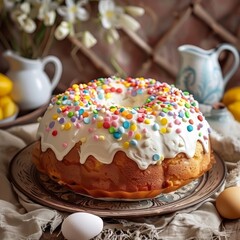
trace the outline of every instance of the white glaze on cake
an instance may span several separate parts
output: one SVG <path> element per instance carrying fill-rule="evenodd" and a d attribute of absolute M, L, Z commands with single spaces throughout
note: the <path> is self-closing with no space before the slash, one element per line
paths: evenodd
<path fill-rule="evenodd" d="M 51 148 L 60 162 L 78 141 L 82 142 L 79 152 L 80 163 L 84 164 L 88 156 L 92 155 L 101 162 L 107 164 L 111 163 L 116 152 L 119 151 L 124 151 L 129 158 L 136 162 L 140 169 L 145 169 L 151 164 L 161 163 L 164 158 L 173 158 L 179 153 L 185 153 L 189 158 L 194 156 L 197 140 L 202 143 L 205 151 L 208 152 L 209 136 L 209 126 L 204 117 L 198 108 L 198 104 L 189 93 L 183 92 L 171 85 L 159 82 L 153 79 L 135 78 L 122 79 L 115 77 L 110 78 L 102 78 L 94 80 L 87 84 L 75 84 L 63 93 L 53 97 L 47 110 L 40 122 L 38 131 L 38 135 L 41 139 L 41 147 L 43 152 Z"/>

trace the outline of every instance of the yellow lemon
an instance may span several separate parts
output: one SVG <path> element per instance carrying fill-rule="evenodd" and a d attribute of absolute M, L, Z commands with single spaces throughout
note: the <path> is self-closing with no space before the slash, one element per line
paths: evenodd
<path fill-rule="evenodd" d="M 222 99 L 223 102 L 226 106 L 234 102 L 239 101 L 240 101 L 240 86 L 238 86 L 236 87 L 230 88 L 230 89 L 226 91 L 223 97 L 223 101 Z"/>
<path fill-rule="evenodd" d="M 12 90 L 13 84 L 11 80 L 6 76 L 5 75 L 0 73 L 0 96 L 4 96 L 9 94 Z"/>
<path fill-rule="evenodd" d="M 3 118 L 6 118 L 11 116 L 14 115 L 15 111 L 16 113 L 16 106 L 14 102 L 12 101 L 9 102 L 2 107 L 3 114 Z"/>
<path fill-rule="evenodd" d="M 235 101 L 237 102 L 234 102 L 228 105 L 227 107 L 232 114 L 233 114 L 234 118 L 238 121 L 240 121 L 240 101 Z"/>
<path fill-rule="evenodd" d="M 0 108 L 0 120 L 4 119 L 3 118 L 3 111 L 1 107 Z"/>
<path fill-rule="evenodd" d="M 2 107 L 6 104 L 8 104 L 8 103 L 13 101 L 10 96 L 6 95 L 7 96 L 0 97 L 0 107 Z"/>

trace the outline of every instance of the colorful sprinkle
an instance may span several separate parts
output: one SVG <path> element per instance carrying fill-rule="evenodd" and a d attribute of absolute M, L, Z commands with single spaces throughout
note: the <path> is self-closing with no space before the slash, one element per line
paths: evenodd
<path fill-rule="evenodd" d="M 112 134 L 117 130 L 115 128 L 111 126 L 108 130 L 110 131 L 108 132 Z"/>
<path fill-rule="evenodd" d="M 138 117 L 137 120 L 137 122 L 141 123 L 142 121 L 143 123 L 144 119 L 143 117 Z"/>
<path fill-rule="evenodd" d="M 62 147 L 65 148 L 67 148 L 68 145 L 65 141 L 63 144 L 62 142 Z"/>
<path fill-rule="evenodd" d="M 72 126 L 73 125 L 69 122 L 68 121 L 65 125 L 64 123 L 64 128 L 65 130 L 69 130 Z"/>
<path fill-rule="evenodd" d="M 53 120 L 57 120 L 58 118 L 58 114 L 54 114 L 52 117 Z"/>
<path fill-rule="evenodd" d="M 111 126 L 110 122 L 104 122 L 103 125 L 100 121 L 98 124 L 99 124 L 99 127 L 101 123 L 103 127 L 103 128 L 108 129 L 111 127 Z"/>
<path fill-rule="evenodd" d="M 132 131 L 136 131 L 137 129 L 137 125 L 136 124 L 132 124 L 130 127 L 130 128 Z"/>
<path fill-rule="evenodd" d="M 158 131 L 160 128 L 158 124 L 156 123 L 154 123 L 152 127 L 152 128 L 154 131 Z"/>
<path fill-rule="evenodd" d="M 203 116 L 202 115 L 198 115 L 198 117 L 197 117 L 199 121 L 203 121 Z"/>
<path fill-rule="evenodd" d="M 53 136 L 57 136 L 58 133 L 57 130 L 53 130 L 52 134 Z"/>
<path fill-rule="evenodd" d="M 124 123 L 122 124 L 125 129 L 128 129 L 130 126 L 130 122 L 128 121 L 124 121 L 126 122 L 122 122 Z"/>
<path fill-rule="evenodd" d="M 124 148 L 127 149 L 129 148 L 130 143 L 128 142 L 124 142 L 123 145 Z"/>
<path fill-rule="evenodd" d="M 184 103 L 186 104 L 184 105 L 186 108 L 190 108 L 192 106 L 188 103 Z"/>
<path fill-rule="evenodd" d="M 99 138 L 99 136 L 98 135 L 94 135 L 93 138 L 96 142 Z"/>
<path fill-rule="evenodd" d="M 71 122 L 75 123 L 74 122 L 78 119 L 77 118 L 73 116 L 72 118 L 71 116 Z"/>
<path fill-rule="evenodd" d="M 191 132 L 193 131 L 193 126 L 192 125 L 188 125 L 187 128 L 188 131 Z"/>
<path fill-rule="evenodd" d="M 89 114 L 86 110 L 85 112 L 82 113 L 84 114 L 82 114 L 84 118 L 86 118 L 90 115 Z"/>
<path fill-rule="evenodd" d="M 127 120 L 128 119 L 132 119 L 133 115 L 130 113 L 126 115 Z"/>
<path fill-rule="evenodd" d="M 168 113 L 169 109 L 165 108 L 164 108 L 161 110 L 165 113 Z"/>
<path fill-rule="evenodd" d="M 74 113 L 72 112 L 69 112 L 67 115 L 70 119 L 73 115 L 74 117 Z"/>
<path fill-rule="evenodd" d="M 160 133 L 163 134 L 167 133 L 167 128 L 163 127 L 160 129 Z"/>
<path fill-rule="evenodd" d="M 120 139 L 122 137 L 122 133 L 121 133 L 117 131 L 113 133 L 113 137 L 116 139 Z"/>
<path fill-rule="evenodd" d="M 86 117 L 83 119 L 83 121 L 85 124 L 89 124 L 91 122 L 90 118 Z"/>
<path fill-rule="evenodd" d="M 160 160 L 160 156 L 158 154 L 154 154 L 152 157 L 153 161 L 157 161 Z"/>
<path fill-rule="evenodd" d="M 105 136 L 104 135 L 100 135 L 98 138 L 99 140 L 104 141 L 105 140 Z"/>
<path fill-rule="evenodd" d="M 181 133 L 181 129 L 177 128 L 176 131 L 177 134 L 180 134 Z"/>
<path fill-rule="evenodd" d="M 118 127 L 118 122 L 116 121 L 112 121 L 111 125 L 116 128 Z"/>
<path fill-rule="evenodd" d="M 180 125 L 181 123 L 181 121 L 177 119 L 175 121 L 174 119 L 174 123 L 177 125 Z"/>
<path fill-rule="evenodd" d="M 188 119 L 190 117 L 190 113 L 187 111 L 186 110 L 185 115 Z"/>
<path fill-rule="evenodd" d="M 168 122 L 167 118 L 162 118 L 160 121 L 161 125 L 166 125 Z"/>
<path fill-rule="evenodd" d="M 118 93 L 122 93 L 123 92 L 122 88 L 117 88 L 116 91 Z"/>
<path fill-rule="evenodd" d="M 78 111 L 80 116 L 81 115 L 84 113 L 84 109 L 81 109 Z"/>
<path fill-rule="evenodd" d="M 51 128 L 51 129 L 55 126 L 55 122 L 53 121 L 52 120 L 49 124 L 49 128 Z"/>
<path fill-rule="evenodd" d="M 182 117 L 183 119 L 184 115 L 183 111 L 180 111 L 178 115 L 181 119 Z"/>
<path fill-rule="evenodd" d="M 151 120 L 149 119 L 145 119 L 144 122 L 146 124 L 150 124 L 151 122 Z"/>
<path fill-rule="evenodd" d="M 142 137 L 141 133 L 136 133 L 135 136 L 136 141 L 137 140 L 141 140 L 142 138 Z"/>
<path fill-rule="evenodd" d="M 190 118 L 189 123 L 193 125 L 194 123 L 195 122 L 191 119 Z"/>
<path fill-rule="evenodd" d="M 133 139 L 131 141 L 130 139 L 130 144 L 133 146 L 137 146 L 138 144 L 137 140 Z"/>

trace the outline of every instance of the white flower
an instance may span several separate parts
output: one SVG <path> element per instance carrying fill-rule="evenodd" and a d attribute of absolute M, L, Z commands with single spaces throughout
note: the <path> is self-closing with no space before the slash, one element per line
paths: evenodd
<path fill-rule="evenodd" d="M 118 23 L 119 14 L 120 16 L 123 12 L 123 9 L 119 7 L 118 8 L 112 0 L 100 0 L 98 7 L 99 8 L 99 12 L 101 16 L 101 21 L 104 28 L 108 29 L 113 28 L 118 28 L 119 26 L 119 21 Z"/>
<path fill-rule="evenodd" d="M 30 3 L 28 2 L 24 2 L 20 5 L 20 9 L 23 13 L 28 14 L 30 13 L 31 8 L 30 7 Z"/>
<path fill-rule="evenodd" d="M 73 35 L 73 26 L 70 22 L 62 21 L 60 25 L 59 25 L 55 31 L 55 38 L 58 40 L 62 40 L 68 36 L 69 35 Z M 88 48 L 90 48 L 96 44 L 97 42 L 97 41 L 93 35 L 88 31 L 86 31 L 82 33 L 81 40 L 84 46 Z"/>
<path fill-rule="evenodd" d="M 56 2 L 52 2 L 51 0 L 42 0 L 38 13 L 38 19 L 43 21 L 46 26 L 52 26 L 54 24 L 56 17 L 56 13 L 55 11 L 58 5 Z"/>
<path fill-rule="evenodd" d="M 89 24 L 84 25 L 84 21 L 89 20 L 89 14 L 88 10 L 92 7 L 89 0 L 0 0 L 0 10 L 1 14 L 0 19 L 4 28 L 6 24 L 6 32 L 11 29 L 11 25 L 15 30 L 17 34 L 6 34 L 5 38 L 0 39 L 5 48 L 11 48 L 14 50 L 19 52 L 22 56 L 35 58 L 45 54 L 48 51 L 54 37 L 58 40 L 62 40 L 69 36 L 76 38 L 86 47 L 90 48 L 96 44 L 97 42 L 96 38 L 88 31 Z M 95 1 L 98 5 L 98 13 L 100 16 L 101 24 L 105 31 L 105 38 L 110 44 L 116 41 L 120 38 L 118 30 L 121 29 L 127 29 L 135 32 L 141 25 L 133 18 L 144 14 L 144 9 L 136 6 L 124 6 L 124 4 L 119 5 L 115 3 L 115 0 L 99 0 Z M 91 29 L 94 29 L 93 24 L 99 21 L 89 21 Z M 26 39 L 26 41 L 16 44 L 19 39 Z"/>
<path fill-rule="evenodd" d="M 74 0 L 66 0 L 66 6 L 60 6 L 57 10 L 59 14 L 59 15 L 64 17 L 66 21 L 73 23 L 77 22 L 76 21 L 76 19 L 79 19 L 81 21 L 85 21 L 89 19 L 89 15 L 87 11 L 82 6 L 86 4 L 89 1 L 85 0 L 82 0 L 78 1 L 75 5 Z"/>
<path fill-rule="evenodd" d="M 145 10 L 143 8 L 134 6 L 127 6 L 123 9 L 125 9 L 125 12 L 135 17 L 142 16 L 145 12 Z"/>
<path fill-rule="evenodd" d="M 125 28 L 134 31 L 138 30 L 140 28 L 140 24 L 132 17 L 124 12 L 124 10 L 122 7 L 116 6 L 113 0 L 100 0 L 99 4 L 98 6 L 101 17 L 101 21 L 104 28 L 108 29 L 117 28 L 115 29 Z M 139 7 L 130 6 L 127 8 L 125 8 L 126 12 L 131 13 L 131 15 L 133 15 L 138 16 L 143 14 L 145 12 Z"/>
<path fill-rule="evenodd" d="M 55 31 L 55 33 L 54 34 L 56 39 L 58 40 L 62 40 L 68 36 L 70 34 L 71 30 L 71 24 L 65 21 L 62 21 L 60 25 L 59 25 Z"/>
<path fill-rule="evenodd" d="M 36 25 L 34 21 L 30 18 L 26 17 L 28 16 L 24 14 L 22 14 L 18 16 L 17 19 L 18 22 L 22 29 L 27 33 L 33 33 L 36 29 Z"/>
<path fill-rule="evenodd" d="M 24 3 L 20 4 L 19 8 L 13 10 L 11 15 L 13 20 L 17 22 L 20 28 L 24 31 L 28 33 L 32 33 L 34 32 L 36 28 L 36 23 L 29 17 L 30 11 L 31 13 L 30 3 L 28 2 L 22 2 Z"/>
<path fill-rule="evenodd" d="M 82 42 L 85 47 L 90 48 L 94 46 L 97 42 L 97 41 L 93 35 L 88 31 L 85 31 L 83 34 L 82 38 Z"/>

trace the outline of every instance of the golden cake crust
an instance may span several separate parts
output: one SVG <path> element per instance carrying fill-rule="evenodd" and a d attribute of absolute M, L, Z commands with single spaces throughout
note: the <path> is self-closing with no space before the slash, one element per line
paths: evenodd
<path fill-rule="evenodd" d="M 33 152 L 33 161 L 39 171 L 45 174 L 58 183 L 66 186 L 75 192 L 91 196 L 97 198 L 132 199 L 138 199 L 151 198 L 155 197 L 161 193 L 165 193 L 173 191 L 201 176 L 210 169 L 215 161 L 213 155 L 210 150 L 205 153 L 201 143 L 197 142 L 195 155 L 191 158 L 187 158 L 184 153 L 179 153 L 176 157 L 172 158 L 164 159 L 161 164 L 150 165 L 146 170 L 141 170 L 134 161 L 128 158 L 124 152 L 118 151 L 110 164 L 104 164 L 98 161 L 97 159 L 90 155 L 84 164 L 80 164 L 79 153 L 79 149 L 81 152 L 81 144 L 77 143 L 71 151 L 66 155 L 62 161 L 57 160 L 53 151 L 49 149 L 45 152 L 41 151 L 40 140 L 35 145 Z"/>

